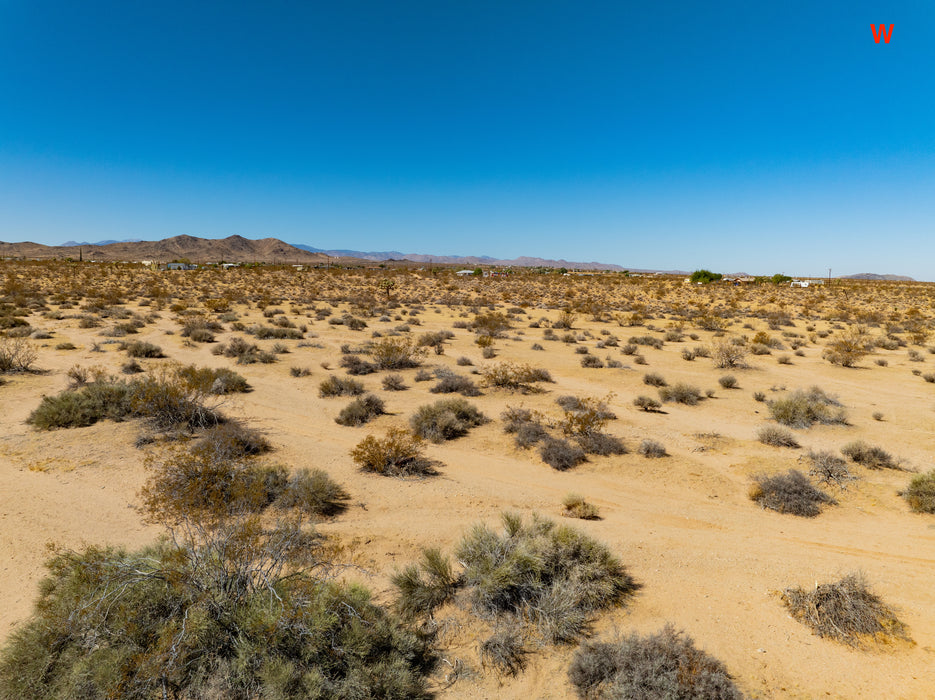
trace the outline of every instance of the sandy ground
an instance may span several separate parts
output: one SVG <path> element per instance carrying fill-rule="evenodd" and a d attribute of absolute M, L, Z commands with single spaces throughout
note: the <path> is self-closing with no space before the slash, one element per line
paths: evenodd
<path fill-rule="evenodd" d="M 323 467 L 352 493 L 353 507 L 320 529 L 346 543 L 371 575 L 361 575 L 384 601 L 390 598 L 388 576 L 430 545 L 451 549 L 469 526 L 479 521 L 495 522 L 504 509 L 560 517 L 562 496 L 575 491 L 600 508 L 602 520 L 573 523 L 612 547 L 642 587 L 627 606 L 598 618 L 595 635 L 659 630 L 667 621 L 687 631 L 701 647 L 723 660 L 744 691 L 757 698 L 931 698 L 935 693 L 935 517 L 912 514 L 897 493 L 910 479 L 906 472 L 855 470 L 862 477 L 844 492 L 832 492 L 841 504 L 810 520 L 764 511 L 746 498 L 751 474 L 806 467 L 797 460 L 805 451 L 762 446 L 754 436 L 769 414 L 752 392 L 820 386 L 846 405 L 851 425 L 795 431 L 805 448 L 835 449 L 856 438 L 880 445 L 920 471 L 931 469 L 934 386 L 913 375 L 904 349 L 878 352 L 890 365 L 878 368 L 868 357 L 854 370 L 829 365 L 813 344 L 789 366 L 776 363 L 777 354 L 751 358 L 751 369 L 733 371 L 741 388 L 724 391 L 716 382 L 724 374 L 707 359 L 682 360 L 680 350 L 710 341 L 710 335 L 643 351 L 649 364 L 637 367 L 616 348 L 594 349 L 603 328 L 625 340 L 646 330 L 580 320 L 575 330 L 594 333 L 584 342 L 594 354 L 623 361 L 621 369 L 583 369 L 572 345 L 542 341 L 542 331 L 516 324 L 520 334 L 497 342 L 498 357 L 548 368 L 556 381 L 542 394 L 524 396 L 489 390 L 471 401 L 496 420 L 451 443 L 428 446 L 428 454 L 445 465 L 436 479 L 400 480 L 359 473 L 347 452 L 365 436 L 405 422 L 417 406 L 439 398 L 403 370 L 409 390 L 389 393 L 380 387 L 381 374 L 359 378 L 385 400 L 390 413 L 361 428 L 340 427 L 332 420 L 348 399 L 319 399 L 317 383 L 337 370 L 342 342 L 363 343 L 372 330 L 397 326 L 372 319 L 363 333 L 317 321 L 309 328 L 323 348 L 289 346 L 292 351 L 275 364 L 237 367 L 255 390 L 228 400 L 223 409 L 264 430 L 277 449 L 273 458 L 288 465 Z M 77 329 L 75 320 L 50 321 L 36 317 L 30 322 L 53 333 L 53 340 L 39 341 L 41 374 L 12 375 L 0 391 L 0 642 L 30 613 L 50 541 L 71 548 L 86 543 L 138 546 L 157 538 L 158 528 L 143 525 L 133 506 L 145 477 L 142 452 L 133 445 L 140 426 L 105 422 L 89 428 L 38 433 L 23 422 L 42 396 L 65 388 L 64 370 L 75 364 L 116 368 L 127 358 L 112 345 L 91 353 L 98 331 Z M 787 614 L 778 597 L 783 588 L 831 580 L 860 569 L 878 593 L 898 610 L 915 643 L 860 651 L 817 637 Z M 605 396 L 619 417 L 607 429 L 625 440 L 631 454 L 596 458 L 566 473 L 543 465 L 536 452 L 516 449 L 497 418 L 507 405 L 524 405 L 558 417 L 557 395 Z M 488 628 L 455 610 L 441 611 L 448 627 L 443 654 L 448 663 L 462 660 L 467 670 L 440 698 L 573 698 L 565 673 L 574 647 L 541 649 L 517 678 L 500 678 L 482 668 L 476 649 Z M 663 413 L 643 413 L 631 405 L 635 395 L 657 393 L 641 381 L 647 370 L 717 392 L 694 408 L 667 404 Z M 172 360 L 230 367 L 233 361 L 211 355 L 210 345 L 185 346 L 168 312 L 135 337 L 160 344 Z M 443 356 L 428 355 L 427 366 L 447 366 L 463 374 L 475 368 L 454 365 L 460 355 L 484 365 L 470 331 L 457 329 Z M 412 333 L 451 328 L 457 316 L 427 308 Z M 634 449 L 645 436 L 663 442 L 670 457 L 645 459 Z M 290 377 L 292 365 L 311 368 L 310 377 Z M 79 347 L 71 352 L 53 348 L 66 339 Z M 531 310 L 531 318 L 557 313 Z"/>

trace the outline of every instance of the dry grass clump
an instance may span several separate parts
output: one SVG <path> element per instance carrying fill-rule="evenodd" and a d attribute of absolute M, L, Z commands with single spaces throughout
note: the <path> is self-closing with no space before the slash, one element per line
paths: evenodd
<path fill-rule="evenodd" d="M 0 373 L 15 372 L 30 372 L 38 356 L 38 352 L 32 344 L 24 338 L 6 337 L 0 337 Z"/>
<path fill-rule="evenodd" d="M 390 391 L 402 391 L 408 388 L 402 376 L 398 374 L 390 374 L 383 377 L 381 384 L 384 389 Z"/>
<path fill-rule="evenodd" d="M 900 494 L 905 499 L 912 510 L 916 512 L 925 513 L 935 513 L 935 469 L 926 473 L 915 476 L 910 482 L 905 491 Z"/>
<path fill-rule="evenodd" d="M 527 409 L 509 406 L 500 416 L 504 422 L 504 432 L 514 435 L 514 444 L 521 449 L 527 449 L 549 437 L 549 432 L 543 424 L 539 415 Z"/>
<path fill-rule="evenodd" d="M 485 367 L 480 371 L 486 386 L 528 393 L 540 392 L 542 390 L 534 384 L 541 382 L 552 382 L 553 380 L 549 372 L 545 369 L 535 368 L 530 365 L 510 362 L 503 362 Z"/>
<path fill-rule="evenodd" d="M 583 496 L 573 493 L 569 493 L 563 500 L 563 516 L 587 520 L 596 520 L 600 519 L 598 508 L 594 505 L 586 501 Z"/>
<path fill-rule="evenodd" d="M 862 441 L 854 441 L 847 444 L 841 448 L 842 454 L 849 459 L 854 462 L 871 469 L 901 469 L 898 461 L 894 460 L 892 456 L 880 447 L 870 445 Z"/>
<path fill-rule="evenodd" d="M 814 589 L 792 588 L 784 590 L 783 601 L 793 617 L 808 626 L 820 637 L 827 637 L 851 646 L 859 647 L 871 642 L 885 642 L 893 639 L 910 640 L 906 627 L 896 616 L 893 610 L 871 591 L 864 577 L 859 572 L 848 575 L 833 583 L 817 584 Z"/>
<path fill-rule="evenodd" d="M 357 376 L 365 375 L 375 373 L 377 370 L 376 364 L 365 361 L 358 354 L 346 354 L 341 357 L 340 366 L 346 370 L 347 374 Z"/>
<path fill-rule="evenodd" d="M 342 396 L 357 396 L 364 393 L 364 388 L 363 384 L 356 380 L 348 378 L 335 376 L 330 376 L 319 384 L 319 396 L 323 398 Z"/>
<path fill-rule="evenodd" d="M 723 663 L 696 647 L 692 638 L 667 624 L 659 633 L 644 636 L 632 634 L 612 642 L 586 642 L 576 652 L 569 669 L 569 679 L 581 699 L 612 700 L 625 698 L 636 700 L 742 700 L 744 696 L 737 688 Z"/>
<path fill-rule="evenodd" d="M 779 426 L 768 425 L 762 427 L 758 430 L 757 437 L 760 442 L 769 446 L 796 448 L 801 447 L 795 436 L 788 430 Z"/>
<path fill-rule="evenodd" d="M 370 435 L 363 439 L 350 453 L 353 460 L 362 470 L 390 476 L 430 475 L 436 473 L 432 462 L 423 455 L 422 448 L 422 438 L 402 428 L 390 428 L 383 439 Z"/>
<path fill-rule="evenodd" d="M 794 428 L 807 428 L 815 423 L 828 424 L 847 424 L 847 416 L 846 412 L 835 398 L 827 394 L 816 385 L 807 391 L 797 390 L 789 395 L 766 402 L 773 419 L 779 423 Z"/>
<path fill-rule="evenodd" d="M 373 394 L 368 394 L 355 399 L 342 409 L 334 421 L 344 426 L 360 426 L 370 421 L 376 417 L 385 414 L 385 407 L 384 402 L 380 398 Z"/>
<path fill-rule="evenodd" d="M 805 475 L 796 470 L 789 470 L 789 473 L 770 476 L 761 475 L 755 477 L 749 493 L 749 498 L 764 507 L 779 512 L 805 517 L 815 517 L 820 514 L 822 504 L 837 504 L 832 497 L 813 486 Z"/>
<path fill-rule="evenodd" d="M 513 674 L 523 666 L 515 661 L 525 653 L 525 639 L 532 637 L 554 643 L 569 642 L 581 636 L 596 613 L 624 602 L 639 587 L 607 547 L 571 527 L 558 525 L 537 515 L 525 522 L 519 514 L 503 513 L 503 531 L 497 532 L 483 524 L 476 525 L 462 540 L 455 551 L 455 559 L 463 567 L 459 575 L 453 572 L 447 558 L 437 552 L 398 573 L 393 580 L 399 595 L 398 608 L 413 615 L 428 616 L 439 605 L 451 599 L 467 602 L 474 614 L 499 626 L 487 644 L 482 644 L 481 655 L 499 669 Z M 500 639 L 504 629 L 512 629 L 517 634 L 513 640 Z M 455 598 L 458 589 L 465 593 Z"/>
<path fill-rule="evenodd" d="M 410 424 L 414 433 L 422 438 L 435 442 L 441 442 L 463 436 L 472 428 L 486 423 L 490 420 L 474 406 L 462 398 L 451 398 L 437 401 L 433 404 L 420 406 L 410 420 Z"/>

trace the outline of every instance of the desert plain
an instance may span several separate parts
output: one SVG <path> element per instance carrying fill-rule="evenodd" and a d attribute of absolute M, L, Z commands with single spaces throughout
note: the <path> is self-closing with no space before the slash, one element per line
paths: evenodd
<path fill-rule="evenodd" d="M 377 602 L 391 609 L 398 594 L 391 578 L 432 546 L 450 554 L 477 522 L 499 529 L 501 512 L 538 513 L 606 544 L 639 587 L 620 604 L 592 614 L 582 638 L 603 639 L 675 626 L 724 664 L 740 690 L 750 698 L 931 698 L 935 693 L 935 515 L 913 512 L 901 494 L 913 477 L 931 471 L 935 412 L 934 338 L 935 284 L 835 280 L 803 289 L 770 283 L 689 285 L 683 278 L 521 271 L 502 276 L 458 278 L 452 269 L 294 269 L 289 266 L 169 271 L 120 264 L 3 262 L 0 266 L 0 311 L 7 320 L 0 343 L 24 342 L 36 355 L 27 370 L 0 373 L 0 645 L 30 617 L 51 544 L 76 551 L 87 545 L 141 547 L 155 542 L 165 529 L 142 518 L 140 507 L 149 461 L 199 436 L 153 432 L 141 417 L 45 430 L 27 422 L 44 397 L 67 391 L 77 367 L 123 378 L 129 341 L 152 343 L 165 355 L 136 360 L 143 376 L 177 365 L 232 369 L 248 381 L 250 391 L 210 397 L 214 407 L 262 434 L 273 449 L 255 459 L 287 467 L 323 469 L 350 494 L 344 510 L 313 523 L 347 568 L 337 575 L 367 585 Z M 576 698 L 567 673 L 578 642 L 554 643 L 528 638 L 523 668 L 511 675 L 487 662 L 479 649 L 498 623 L 451 601 L 433 611 L 435 665 L 427 685 L 438 698 Z M 429 390 L 451 372 L 477 387 L 466 399 L 490 420 L 456 439 L 422 444 L 435 475 L 391 476 L 363 471 L 350 453 L 365 437 L 408 426 L 419 407 L 447 397 Z M 905 625 L 906 637 L 869 640 L 855 646 L 817 635 L 783 605 L 784 590 L 834 581 L 858 571 Z M 560 470 L 544 462 L 537 443 L 523 449 L 505 429 L 504 412 L 526 408 L 559 440 L 564 412 L 555 399 L 565 396 L 594 399 L 614 415 L 601 428 L 624 443 L 625 454 L 594 455 Z M 848 478 L 815 484 L 835 500 L 813 518 L 763 508 L 749 496 L 756 478 L 797 470 L 810 473 L 809 452 L 833 452 L 858 440 L 892 454 L 896 468 L 872 469 L 845 459 Z M 399 337 L 420 348 L 416 366 L 353 376 L 385 404 L 385 412 L 356 427 L 334 421 L 353 396 L 322 397 L 318 387 L 331 377 L 347 378 L 347 355 L 368 359 L 368 343 Z M 800 447 L 764 445 L 757 432 L 775 424 L 770 402 L 818 386 L 847 416 L 841 421 L 790 429 Z M 496 366 L 537 368 L 552 378 L 526 387 L 499 388 L 488 380 Z M 664 401 L 648 374 L 697 390 L 695 402 Z M 244 363 L 213 351 L 236 337 L 256 347 L 264 360 Z M 562 501 L 574 493 L 596 508 L 597 519 L 567 518 Z M 829 361 L 828 353 L 842 338 L 854 352 L 852 367 Z M 727 345 L 742 349 L 729 367 L 718 367 L 713 350 Z M 216 329 L 196 340 L 182 329 L 195 320 Z M 647 439 L 662 444 L 665 456 L 644 456 L 639 448 Z M 292 337 L 264 337 L 256 328 L 290 328 Z M 401 376 L 404 390 L 387 390 L 382 382 L 389 373 Z M 660 403 L 649 412 L 633 404 L 642 395 Z"/>

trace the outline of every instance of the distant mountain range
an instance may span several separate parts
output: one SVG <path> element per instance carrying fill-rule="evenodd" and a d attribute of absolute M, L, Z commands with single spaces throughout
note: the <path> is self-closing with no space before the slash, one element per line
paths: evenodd
<path fill-rule="evenodd" d="M 254 262 L 311 264 L 331 261 L 351 263 L 405 261 L 421 264 L 455 265 L 472 268 L 479 265 L 564 268 L 582 270 L 605 270 L 688 275 L 687 271 L 626 268 L 616 264 L 549 259 L 524 256 L 512 259 L 501 259 L 488 256 L 453 256 L 404 253 L 397 251 L 360 251 L 345 249 L 321 249 L 302 244 L 293 245 L 274 238 L 254 240 L 235 235 L 222 239 L 207 239 L 183 235 L 156 241 L 145 241 L 137 239 L 99 241 L 94 243 L 69 241 L 59 246 L 48 246 L 31 242 L 11 243 L 0 242 L 0 257 L 55 259 L 82 257 L 86 260 L 113 261 L 133 261 L 150 260 L 158 262 L 186 259 L 196 262 Z M 916 281 L 910 277 L 890 274 L 858 273 L 840 279 L 895 281 Z M 745 276 L 745 273 L 734 273 L 730 276 Z"/>

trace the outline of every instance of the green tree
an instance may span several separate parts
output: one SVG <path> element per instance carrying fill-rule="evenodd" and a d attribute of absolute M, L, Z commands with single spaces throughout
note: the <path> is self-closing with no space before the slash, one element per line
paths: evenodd
<path fill-rule="evenodd" d="M 722 279 L 722 273 L 714 273 L 705 269 L 701 269 L 693 272 L 690 277 L 690 282 L 706 284 L 714 281 L 718 281 Z"/>

